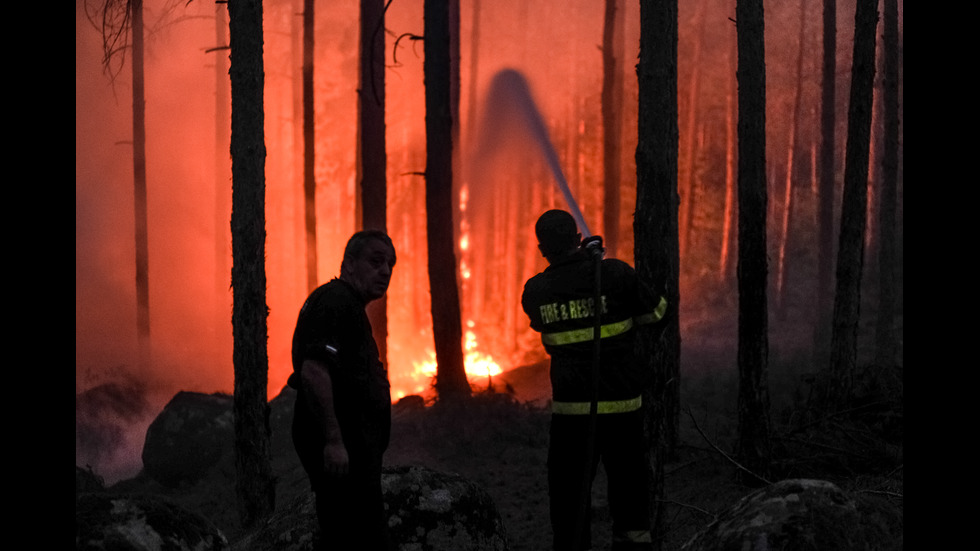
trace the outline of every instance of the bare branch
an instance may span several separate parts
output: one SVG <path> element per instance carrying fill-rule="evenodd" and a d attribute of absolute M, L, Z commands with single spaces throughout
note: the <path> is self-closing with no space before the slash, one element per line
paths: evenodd
<path fill-rule="evenodd" d="M 662 500 L 658 499 L 657 502 L 662 503 L 676 505 L 680 507 L 687 508 L 697 511 L 707 516 L 712 517 L 713 521 L 717 519 L 717 515 L 706 510 L 700 508 L 696 506 L 671 500 Z"/>
<path fill-rule="evenodd" d="M 738 468 L 743 471 L 768 485 L 772 485 L 772 482 L 746 468 L 739 463 L 714 444 L 703 432 L 697 422 L 689 407 L 686 411 L 693 423 L 696 429 L 705 441 L 717 452 Z"/>
<path fill-rule="evenodd" d="M 399 66 L 397 59 L 397 50 L 400 42 L 403 38 L 407 38 L 413 42 L 420 41 L 424 40 L 424 36 L 418 35 L 411 33 L 404 33 L 397 38 L 393 47 L 393 62 L 395 67 Z"/>
<path fill-rule="evenodd" d="M 883 495 L 903 499 L 904 497 L 902 493 L 892 492 L 880 490 L 858 490 L 858 493 L 863 493 L 879 495 Z"/>

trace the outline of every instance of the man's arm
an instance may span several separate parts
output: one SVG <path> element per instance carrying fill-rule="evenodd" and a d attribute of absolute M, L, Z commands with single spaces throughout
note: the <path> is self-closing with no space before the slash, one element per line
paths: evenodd
<path fill-rule="evenodd" d="M 306 397 L 305 401 L 319 426 L 326 441 L 323 452 L 324 473 L 328 475 L 341 476 L 349 473 L 349 456 L 343 441 L 334 406 L 333 384 L 326 364 L 319 360 L 307 359 L 302 363 L 301 376 L 302 384 L 301 388 Z"/>

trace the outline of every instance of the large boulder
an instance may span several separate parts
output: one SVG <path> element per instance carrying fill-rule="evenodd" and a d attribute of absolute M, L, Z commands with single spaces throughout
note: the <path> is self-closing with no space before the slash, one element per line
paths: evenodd
<path fill-rule="evenodd" d="M 159 498 L 148 496 L 114 496 L 104 493 L 76 493 L 76 551 L 110 550 L 115 551 L 221 551 L 229 548 L 225 536 L 207 519 Z"/>
<path fill-rule="evenodd" d="M 501 518 L 491 498 L 482 488 L 457 475 L 438 472 L 422 467 L 398 467 L 385 470 L 382 480 L 384 499 L 388 513 L 391 539 L 398 551 L 505 551 L 508 547 Z M 275 549 L 279 551 L 311 551 L 318 531 L 313 493 L 306 493 L 288 503 L 281 505 L 273 516 L 234 544 L 235 550 Z"/>
<path fill-rule="evenodd" d="M 76 465 L 76 494 L 87 492 L 97 492 L 104 491 L 105 487 L 104 479 L 90 469 L 83 469 Z"/>
<path fill-rule="evenodd" d="M 142 455 L 144 473 L 165 486 L 176 487 L 184 483 L 192 483 L 205 476 L 212 467 L 217 464 L 223 455 L 232 451 L 234 438 L 233 397 L 225 394 L 206 394 L 181 391 L 174 396 L 148 428 Z"/>
<path fill-rule="evenodd" d="M 683 551 L 766 551 L 780 549 L 791 549 L 797 551 L 812 551 L 889 550 L 902 548 L 902 513 L 884 503 L 854 498 L 826 480 L 792 479 L 778 482 L 749 494 L 683 546 Z"/>
<path fill-rule="evenodd" d="M 439 472 L 420 467 L 399 467 L 385 473 L 382 480 L 392 539 L 400 551 L 502 551 L 508 548 L 501 518 L 492 499 L 482 488 L 458 475 Z"/>

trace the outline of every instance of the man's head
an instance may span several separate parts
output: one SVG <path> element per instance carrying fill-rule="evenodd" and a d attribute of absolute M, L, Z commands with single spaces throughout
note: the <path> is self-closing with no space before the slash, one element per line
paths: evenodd
<path fill-rule="evenodd" d="M 539 248 L 544 256 L 550 260 L 578 248 L 581 242 L 581 235 L 578 231 L 574 218 L 567 211 L 555 209 L 543 213 L 536 222 L 535 231 L 539 244 Z"/>
<path fill-rule="evenodd" d="M 340 278 L 353 286 L 367 302 L 380 298 L 384 295 L 388 287 L 393 268 L 396 262 L 396 258 L 394 248 L 390 238 L 381 230 L 365 230 L 356 233 L 350 238 L 345 249 Z"/>

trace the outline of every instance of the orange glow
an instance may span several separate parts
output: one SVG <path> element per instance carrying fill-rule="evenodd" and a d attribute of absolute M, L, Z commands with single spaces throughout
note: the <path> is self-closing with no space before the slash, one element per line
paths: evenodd
<path fill-rule="evenodd" d="M 476 324 L 471 320 L 466 323 L 469 328 L 465 334 L 464 357 L 465 370 L 469 380 L 473 383 L 485 378 L 499 375 L 504 371 L 493 358 L 477 349 L 477 339 L 472 327 Z M 414 362 L 412 374 L 409 378 L 412 382 L 407 385 L 401 384 L 397 389 L 393 384 L 392 395 L 393 399 L 397 400 L 409 394 L 426 394 L 437 371 L 437 367 L 434 350 L 429 349 L 427 360 Z"/>
<path fill-rule="evenodd" d="M 472 151 L 488 82 L 500 69 L 515 68 L 527 77 L 571 188 L 592 230 L 603 235 L 601 86 L 602 3 L 586 0 L 560 3 L 505 1 L 460 4 L 459 204 L 451 215 L 457 220 L 461 319 L 474 321 L 466 329 L 466 366 L 473 378 L 485 377 L 534 362 L 544 356 L 538 336 L 529 329 L 519 301 L 523 282 L 545 267 L 533 236 L 533 220 L 546 209 L 565 206 L 535 148 L 513 127 L 497 138 L 500 154 L 477 166 Z M 216 36 L 214 13 L 226 5 L 195 2 L 180 6 L 165 31 L 147 35 L 146 81 L 151 334 L 154 365 L 138 376 L 167 399 L 177 390 L 232 392 L 230 193 L 228 146 L 216 137 L 217 112 L 215 82 L 228 76 L 215 62 L 229 55 Z M 135 317 L 130 126 L 129 78 L 125 69 L 114 85 L 101 73 L 101 38 L 76 2 L 76 384 L 83 389 L 112 378 L 111 370 L 135 371 Z M 387 228 L 399 255 L 388 295 L 388 367 L 395 395 L 428 391 L 433 346 L 427 266 L 424 178 L 426 160 L 423 58 L 420 43 L 396 39 L 406 33 L 424 35 L 421 3 L 395 2 L 386 13 Z M 296 0 L 278 0 L 264 3 L 267 276 L 269 397 L 278 395 L 291 371 L 290 340 L 299 308 L 306 296 L 303 220 L 301 119 L 298 115 L 301 57 Z M 724 204 L 725 144 L 730 108 L 724 100 L 735 82 L 730 60 L 733 28 L 722 9 L 696 1 L 680 5 L 679 96 L 698 108 L 695 118 L 703 138 L 679 175 L 681 201 L 699 199 L 692 213 L 691 248 L 683 260 L 682 292 L 696 298 L 697 274 L 708 273 L 722 255 L 721 225 L 732 215 L 714 211 Z M 318 12 L 315 61 L 316 161 L 319 281 L 323 284 L 338 274 L 344 243 L 357 228 L 358 3 L 351 0 Z M 623 111 L 620 258 L 632 262 L 632 218 L 635 183 L 638 5 L 625 3 Z M 795 53 L 795 29 L 785 39 L 767 35 L 770 43 L 792 45 L 772 51 L 770 148 L 778 148 L 785 133 L 779 126 L 789 77 L 777 78 L 785 57 Z M 170 2 L 146 0 L 149 27 Z M 478 44 L 472 42 L 475 6 L 480 6 Z M 682 139 L 694 130 L 684 117 L 679 129 Z M 696 64 L 692 50 L 697 40 L 706 42 Z M 702 4 L 710 17 L 692 18 L 694 7 Z M 696 98 L 686 94 L 693 81 L 700 82 Z M 840 36 L 848 36 L 847 17 L 841 16 Z"/>
<path fill-rule="evenodd" d="M 101 72 L 102 38 L 84 13 L 85 2 L 76 2 L 76 394 L 113 381 L 139 380 L 156 412 L 178 391 L 234 392 L 230 226 L 232 185 L 230 173 L 227 25 L 218 33 L 216 10 L 228 11 L 226 3 L 145 1 L 146 49 L 145 57 L 151 362 L 137 366 L 131 78 L 128 58 L 114 83 Z M 547 209 L 566 206 L 537 150 L 520 127 L 509 127 L 494 136 L 494 154 L 477 158 L 475 145 L 489 82 L 501 69 L 514 68 L 526 76 L 570 187 L 592 231 L 603 236 L 603 123 L 601 118 L 603 3 L 594 0 L 540 1 L 460 2 L 458 175 L 459 203 L 450 214 L 457 223 L 459 286 L 465 367 L 472 384 L 545 359 L 539 336 L 530 329 L 520 305 L 523 282 L 546 267 L 533 234 L 534 219 Z M 735 72 L 733 2 L 696 1 L 679 3 L 678 84 L 680 141 L 678 187 L 681 206 L 690 207 L 680 268 L 681 321 L 717 329 L 703 320 L 725 320 L 734 280 L 735 208 L 724 209 L 734 176 L 725 177 L 733 154 Z M 386 13 L 385 91 L 387 171 L 387 228 L 399 256 L 387 297 L 387 362 L 394 400 L 411 393 L 431 397 L 435 370 L 428 267 L 425 189 L 426 149 L 422 42 L 398 37 L 424 34 L 422 2 L 393 2 Z M 300 0 L 270 0 L 263 3 L 265 159 L 268 397 L 278 396 L 292 370 L 289 345 L 299 309 L 307 295 L 304 220 Z M 358 2 L 347 0 L 317 11 L 314 88 L 318 282 L 338 276 L 344 245 L 358 227 Z M 783 181 L 790 90 L 796 83 L 797 25 L 799 2 L 781 2 L 767 11 L 767 140 L 772 178 Z M 638 112 L 639 4 L 627 1 L 623 6 L 622 108 L 619 257 L 632 263 Z M 802 82 L 804 104 L 819 105 L 819 56 L 810 56 Z M 815 235 L 813 197 L 795 200 L 801 210 L 796 235 Z M 793 267 L 802 280 L 816 263 L 811 243 L 797 243 Z M 817 110 L 808 110 L 798 147 L 816 144 Z M 838 13 L 839 52 L 849 51 L 853 17 Z M 809 24 L 804 47 L 817 52 L 820 34 Z M 837 98 L 846 98 L 846 65 L 841 65 Z M 784 202 L 775 195 L 769 206 L 775 220 Z M 697 335 L 685 334 L 683 347 L 698 347 Z M 816 169 L 796 161 L 794 171 L 805 173 Z M 485 118 L 503 122 L 502 113 L 489 112 Z M 839 105 L 840 129 L 848 111 Z"/>

